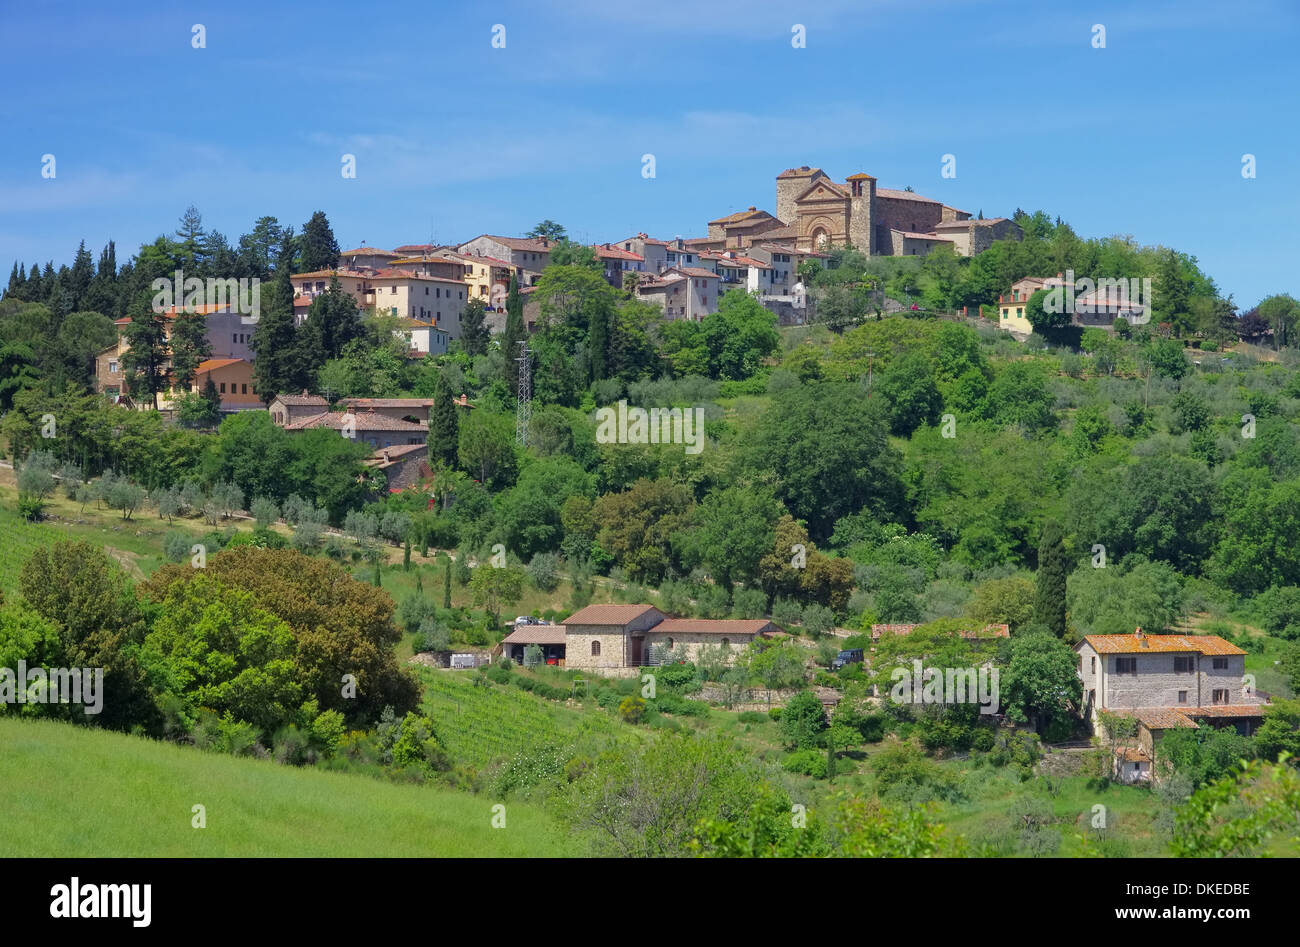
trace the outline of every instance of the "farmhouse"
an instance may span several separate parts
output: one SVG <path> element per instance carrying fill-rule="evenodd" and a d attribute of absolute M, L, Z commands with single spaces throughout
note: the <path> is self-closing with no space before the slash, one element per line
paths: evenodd
<path fill-rule="evenodd" d="M 1149 780 L 1161 735 L 1169 729 L 1230 726 L 1246 737 L 1252 734 L 1262 720 L 1267 701 L 1253 690 L 1243 668 L 1246 651 L 1215 635 L 1148 635 L 1139 628 L 1131 635 L 1089 635 L 1075 647 L 1080 657 L 1079 673 L 1083 683 L 1085 715 L 1096 726 L 1103 711 L 1135 718 L 1137 746 L 1117 749 L 1116 770 L 1125 781 Z"/>
<path fill-rule="evenodd" d="M 776 632 L 775 626 L 767 620 L 718 620 L 670 618 L 653 606 L 644 604 L 626 605 L 603 604 L 589 606 L 570 616 L 564 623 L 566 630 L 566 666 L 616 676 L 633 675 L 638 667 L 662 664 L 667 651 L 682 649 L 690 661 L 696 661 L 705 645 L 738 650 L 757 638 Z"/>

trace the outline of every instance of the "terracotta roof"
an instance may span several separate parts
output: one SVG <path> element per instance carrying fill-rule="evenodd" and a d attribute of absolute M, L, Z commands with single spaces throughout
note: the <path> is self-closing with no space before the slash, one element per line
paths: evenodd
<path fill-rule="evenodd" d="M 378 398 L 357 397 L 340 399 L 341 405 L 363 409 L 372 408 L 427 408 L 435 404 L 435 400 L 430 398 Z"/>
<path fill-rule="evenodd" d="M 674 272 L 679 273 L 685 276 L 697 278 L 712 278 L 717 279 L 720 277 L 715 272 L 695 267 L 670 267 L 667 272 Z"/>
<path fill-rule="evenodd" d="M 359 248 L 340 252 L 340 256 L 365 255 L 378 255 L 394 257 L 399 255 L 392 251 L 385 250 L 375 247 L 366 247 L 364 246 Z"/>
<path fill-rule="evenodd" d="M 275 400 L 280 401 L 284 405 L 293 407 L 302 406 L 319 406 L 326 407 L 328 403 L 326 399 L 318 395 L 279 395 Z"/>
<path fill-rule="evenodd" d="M 1193 652 L 1205 655 L 1246 655 L 1246 651 L 1217 636 L 1211 635 L 1123 634 L 1119 635 L 1088 635 L 1082 639 L 1100 654 L 1129 654 L 1150 653 Z"/>
<path fill-rule="evenodd" d="M 356 413 L 324 412 L 286 425 L 284 429 L 292 431 L 319 428 L 343 429 L 348 419 L 354 419 L 354 429 L 360 431 L 388 431 L 418 433 L 428 433 L 425 425 L 408 422 L 388 416 L 371 412 Z"/>
<path fill-rule="evenodd" d="M 681 618 L 669 618 L 650 629 L 657 633 L 684 633 L 734 635 L 757 635 L 766 631 L 775 630 L 775 626 L 768 620 L 716 620 Z"/>
<path fill-rule="evenodd" d="M 772 215 L 765 211 L 757 209 L 752 206 L 746 210 L 734 213 L 709 222 L 711 224 L 720 224 L 735 223 L 754 218 L 772 218 Z"/>
<path fill-rule="evenodd" d="M 400 254 L 407 255 L 417 253 L 431 252 L 439 248 L 438 245 L 427 244 L 421 245 L 405 245 L 395 248 L 395 256 Z"/>
<path fill-rule="evenodd" d="M 933 242 L 953 242 L 950 238 L 941 237 L 933 233 L 922 233 L 891 230 L 891 232 L 900 234 L 905 238 L 923 240 Z"/>
<path fill-rule="evenodd" d="M 486 263 L 494 266 L 513 269 L 514 264 L 508 261 L 501 260 L 497 258 L 484 255 L 471 254 L 455 252 L 453 255 L 459 258 L 464 262 L 477 263 Z"/>
<path fill-rule="evenodd" d="M 1116 756 L 1127 762 L 1150 761 L 1150 757 L 1146 750 L 1140 747 L 1121 747 L 1116 749 Z"/>
<path fill-rule="evenodd" d="M 243 359 L 229 358 L 224 359 L 209 359 L 202 362 L 197 366 L 197 371 L 202 372 L 206 372 L 243 362 Z"/>
<path fill-rule="evenodd" d="M 1182 709 L 1181 712 L 1190 718 L 1204 717 L 1209 718 L 1261 717 L 1268 705 L 1261 702 L 1256 704 L 1212 705 Z"/>
<path fill-rule="evenodd" d="M 409 279 L 453 284 L 459 286 L 465 285 L 463 280 L 446 277 L 439 277 L 415 273 L 414 271 L 390 268 L 377 271 L 372 275 L 366 277 L 374 281 L 384 281 L 392 279 Z"/>
<path fill-rule="evenodd" d="M 651 611 L 659 612 L 655 607 L 647 604 L 598 604 L 587 606 L 567 618 L 564 625 L 624 625 L 629 623 Z"/>
<path fill-rule="evenodd" d="M 985 226 L 1008 220 L 1005 218 L 999 217 L 1000 218 L 971 219 L 947 221 L 937 224 L 935 229 L 975 226 Z"/>
<path fill-rule="evenodd" d="M 502 640 L 502 644 L 566 644 L 566 629 L 564 625 L 519 626 Z"/>
<path fill-rule="evenodd" d="M 797 229 L 792 225 L 785 225 L 785 226 L 766 231 L 761 235 L 765 238 L 770 239 L 797 238 L 798 236 Z"/>
<path fill-rule="evenodd" d="M 390 447 L 378 449 L 368 460 L 368 464 L 382 468 L 413 454 L 420 455 L 427 451 L 427 444 L 415 444 L 413 445 L 395 445 Z"/>
<path fill-rule="evenodd" d="M 504 237 L 495 235 L 485 234 L 480 237 L 486 237 L 499 243 L 512 250 L 519 251 L 527 251 L 548 253 L 554 246 L 554 242 L 544 242 L 540 239 L 534 238 L 522 238 Z"/>
<path fill-rule="evenodd" d="M 290 281 L 309 278 L 326 278 L 334 276 L 367 279 L 373 274 L 357 270 L 341 269 L 326 269 L 294 274 L 290 275 Z"/>
<path fill-rule="evenodd" d="M 598 258 L 604 258 L 643 262 L 644 258 L 642 255 L 616 247 L 609 245 L 602 245 L 596 244 L 592 248 Z"/>
<path fill-rule="evenodd" d="M 862 172 L 857 173 L 846 177 L 846 181 L 863 180 L 876 180 L 875 177 Z"/>
<path fill-rule="evenodd" d="M 890 199 L 942 205 L 940 201 L 924 197 L 913 192 L 897 190 L 877 187 L 876 196 Z"/>
<path fill-rule="evenodd" d="M 1197 728 L 1197 724 L 1186 716 L 1180 710 L 1173 708 L 1143 708 L 1119 713 L 1122 716 L 1131 716 L 1137 719 L 1150 730 L 1178 729 L 1183 728 Z"/>
<path fill-rule="evenodd" d="M 803 167 L 787 169 L 776 176 L 779 179 L 790 177 L 805 177 L 820 172 L 820 168 L 811 168 L 807 166 L 801 166 Z"/>
<path fill-rule="evenodd" d="M 951 210 L 956 213 L 965 214 L 969 215 L 970 212 L 962 210 L 958 208 L 953 207 L 949 205 L 943 205 L 944 209 Z"/>

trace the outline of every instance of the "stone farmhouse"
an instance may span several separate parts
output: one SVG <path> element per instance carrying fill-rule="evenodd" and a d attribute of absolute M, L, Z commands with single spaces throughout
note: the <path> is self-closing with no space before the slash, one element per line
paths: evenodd
<path fill-rule="evenodd" d="M 653 606 L 645 604 L 602 604 L 588 606 L 571 615 L 564 624 L 564 666 L 610 676 L 634 676 L 640 667 L 660 664 L 668 650 L 683 649 L 691 662 L 697 660 L 703 646 L 716 646 L 736 651 L 759 637 L 776 634 L 776 626 L 766 620 L 718 620 L 670 618 Z"/>
<path fill-rule="evenodd" d="M 1131 635 L 1088 635 L 1075 646 L 1080 658 L 1079 673 L 1083 683 L 1084 715 L 1096 726 L 1102 712 L 1116 713 L 1137 719 L 1137 746 L 1121 747 L 1116 756 L 1116 772 L 1127 782 L 1150 780 L 1160 737 L 1169 729 L 1230 726 L 1248 737 L 1260 723 L 1268 700 L 1254 692 L 1245 675 L 1245 651 L 1215 635 L 1148 635 L 1139 628 Z"/>

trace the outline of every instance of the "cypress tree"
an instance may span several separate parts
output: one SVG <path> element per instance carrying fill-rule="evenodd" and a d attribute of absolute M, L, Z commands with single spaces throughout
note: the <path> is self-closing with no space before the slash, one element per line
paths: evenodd
<path fill-rule="evenodd" d="M 446 610 L 451 608 L 451 567 L 452 563 L 449 555 L 446 559 L 444 570 L 444 599 L 443 606 Z"/>
<path fill-rule="evenodd" d="M 22 283 L 25 280 L 25 276 L 20 276 L 19 269 L 19 264 L 15 261 L 12 268 L 7 287 L 4 294 L 6 298 L 20 295 Z"/>
<path fill-rule="evenodd" d="M 333 269 L 338 265 L 340 249 L 324 211 L 316 211 L 305 225 L 298 241 L 301 252 L 300 263 L 303 272 L 311 272 L 324 269 Z"/>
<path fill-rule="evenodd" d="M 505 358 L 505 377 L 510 389 L 511 397 L 515 395 L 518 389 L 518 358 L 520 353 L 519 342 L 528 339 L 523 317 L 523 304 L 516 277 L 512 275 L 507 296 L 506 305 L 507 316 L 502 341 L 502 351 Z"/>
<path fill-rule="evenodd" d="M 430 462 L 454 468 L 456 463 L 459 431 L 458 426 L 457 408 L 453 401 L 452 393 L 443 372 L 439 371 L 433 394 L 434 404 L 430 411 L 428 438 L 428 452 Z"/>
<path fill-rule="evenodd" d="M 301 387 L 302 373 L 298 360 L 297 331 L 293 309 L 293 295 L 287 253 L 277 266 L 274 278 L 264 294 L 262 310 L 251 344 L 255 354 L 254 371 L 259 397 L 268 405 L 280 393 L 295 393 Z"/>
<path fill-rule="evenodd" d="M 1059 637 L 1064 638 L 1066 631 L 1066 587 L 1069 564 L 1064 545 L 1064 537 L 1060 525 L 1053 519 L 1045 523 L 1041 534 L 1034 609 L 1036 621 L 1047 626 Z"/>
<path fill-rule="evenodd" d="M 404 543 L 403 562 L 403 571 L 410 572 L 411 552 L 411 542 L 409 536 L 407 536 Z"/>

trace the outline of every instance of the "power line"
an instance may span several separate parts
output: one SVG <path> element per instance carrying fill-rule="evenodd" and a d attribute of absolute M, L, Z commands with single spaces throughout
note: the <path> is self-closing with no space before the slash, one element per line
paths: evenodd
<path fill-rule="evenodd" d="M 519 340 L 520 354 L 516 360 L 519 364 L 518 375 L 518 395 L 516 419 L 516 442 L 522 446 L 527 445 L 529 423 L 531 416 L 532 383 L 531 374 L 531 353 L 528 348 L 527 340 Z"/>

